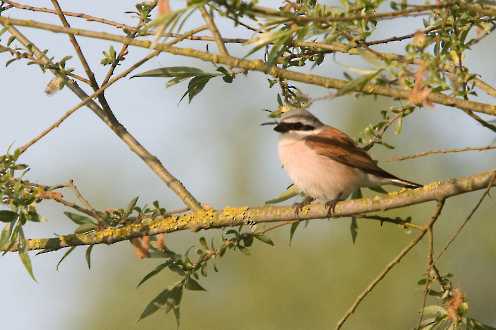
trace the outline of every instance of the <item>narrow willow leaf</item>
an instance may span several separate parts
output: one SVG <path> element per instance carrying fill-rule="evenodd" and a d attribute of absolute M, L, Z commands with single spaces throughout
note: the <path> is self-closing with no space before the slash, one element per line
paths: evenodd
<path fill-rule="evenodd" d="M 206 291 L 198 282 L 190 277 L 187 277 L 184 287 L 189 290 L 196 291 Z"/>
<path fill-rule="evenodd" d="M 2 247 L 6 244 L 7 244 L 9 240 L 11 224 L 8 224 L 3 227 L 3 228 L 0 235 L 0 247 Z"/>
<path fill-rule="evenodd" d="M 300 223 L 299 221 L 298 221 L 291 223 L 290 232 L 289 245 L 291 246 L 294 235 Z"/>
<path fill-rule="evenodd" d="M 194 67 L 180 66 L 174 67 L 165 67 L 149 70 L 133 76 L 130 78 L 139 77 L 173 77 L 180 78 L 184 79 L 185 78 L 197 76 L 207 74 L 207 73 L 200 69 Z"/>
<path fill-rule="evenodd" d="M 58 262 L 56 266 L 56 269 L 58 272 L 59 268 L 59 267 L 66 257 L 72 252 L 76 249 L 76 246 L 74 246 L 72 247 L 66 251 L 59 261 Z"/>
<path fill-rule="evenodd" d="M 169 312 L 173 308 L 176 319 L 177 324 L 179 325 L 179 308 L 182 297 L 183 289 L 183 281 L 181 281 L 171 288 L 168 288 L 164 290 L 158 295 L 146 306 L 139 319 L 139 321 L 151 315 L 160 309 L 160 308 L 165 307 L 166 312 Z"/>
<path fill-rule="evenodd" d="M 139 197 L 140 196 L 137 196 L 131 200 L 128 205 L 126 212 L 127 215 L 129 216 L 132 212 L 138 201 Z"/>
<path fill-rule="evenodd" d="M 3 222 L 9 223 L 13 221 L 17 218 L 17 213 L 9 210 L 0 210 L 0 221 Z"/>
<path fill-rule="evenodd" d="M 89 217 L 74 213 L 65 211 L 64 214 L 75 223 L 79 225 L 87 224 L 91 224 L 95 225 L 95 222 L 90 218 Z"/>
<path fill-rule="evenodd" d="M 152 271 L 143 277 L 143 279 L 138 283 L 137 287 L 141 286 L 144 283 L 154 276 L 161 272 L 161 271 L 169 266 L 171 262 L 171 260 L 169 260 L 159 265 Z"/>
<path fill-rule="evenodd" d="M 358 225 L 357 218 L 353 216 L 352 218 L 351 216 L 350 231 L 351 235 L 353 244 L 355 244 L 358 234 Z M 362 189 L 358 189 L 354 191 L 351 196 L 351 199 L 358 199 L 363 197 L 361 190 Z"/>
<path fill-rule="evenodd" d="M 188 99 L 190 104 L 192 100 L 192 99 L 202 91 L 210 79 L 214 77 L 215 76 L 209 74 L 207 75 L 196 76 L 190 80 L 187 91 L 184 93 L 179 102 L 183 100 L 186 95 L 188 95 Z"/>
<path fill-rule="evenodd" d="M 91 253 L 94 246 L 95 245 L 90 245 L 86 250 L 85 254 L 85 258 L 88 266 L 88 269 L 91 269 Z"/>
<path fill-rule="evenodd" d="M 37 281 L 33 273 L 32 264 L 30 258 L 27 252 L 25 251 L 19 251 L 19 255 L 22 262 L 26 270 L 31 277 L 36 283 Z"/>
<path fill-rule="evenodd" d="M 370 74 L 364 75 L 356 79 L 349 81 L 347 84 L 337 91 L 336 96 L 342 96 L 349 93 L 354 92 L 358 92 L 362 90 L 368 82 L 369 82 L 373 79 L 383 71 L 383 69 L 380 69 Z"/>
<path fill-rule="evenodd" d="M 274 246 L 274 242 L 267 236 L 262 234 L 255 234 L 254 237 L 258 240 L 263 242 L 269 245 Z"/>
<path fill-rule="evenodd" d="M 431 306 L 426 306 L 423 310 L 424 315 L 428 317 L 429 316 L 443 316 L 447 315 L 447 313 L 446 309 L 441 306 L 435 305 L 429 305 Z"/>
<path fill-rule="evenodd" d="M 77 229 L 73 232 L 77 234 L 84 233 L 94 230 L 97 226 L 95 224 L 91 223 L 86 223 L 88 224 L 83 224 L 78 227 Z"/>
<path fill-rule="evenodd" d="M 267 204 L 274 204 L 282 202 L 287 200 L 299 194 L 299 190 L 298 189 L 295 185 L 291 185 L 287 190 L 276 197 L 265 202 Z"/>

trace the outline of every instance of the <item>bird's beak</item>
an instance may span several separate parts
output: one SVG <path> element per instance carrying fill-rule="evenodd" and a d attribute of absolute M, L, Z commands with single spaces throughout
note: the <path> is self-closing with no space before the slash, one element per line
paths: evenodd
<path fill-rule="evenodd" d="M 288 131 L 285 129 L 285 125 L 281 123 L 277 123 L 275 127 L 273 129 L 277 132 L 282 133 Z"/>
<path fill-rule="evenodd" d="M 260 126 L 276 125 L 279 123 L 277 121 L 273 121 L 271 122 L 265 122 L 260 124 Z"/>

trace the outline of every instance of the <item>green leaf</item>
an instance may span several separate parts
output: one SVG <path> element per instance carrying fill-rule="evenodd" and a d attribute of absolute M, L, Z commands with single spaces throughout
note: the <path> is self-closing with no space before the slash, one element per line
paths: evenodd
<path fill-rule="evenodd" d="M 291 246 L 294 235 L 300 223 L 300 221 L 296 221 L 291 224 L 290 231 L 289 245 Z"/>
<path fill-rule="evenodd" d="M 294 185 L 291 185 L 286 191 L 280 194 L 276 197 L 265 202 L 267 204 L 274 204 L 282 202 L 287 200 L 293 197 L 298 195 L 300 193 L 298 188 Z"/>
<path fill-rule="evenodd" d="M 174 67 L 165 67 L 149 70 L 133 76 L 130 78 L 139 77 L 173 77 L 185 79 L 185 78 L 197 76 L 207 74 L 207 73 L 200 69 L 194 67 L 180 66 Z"/>
<path fill-rule="evenodd" d="M 352 218 L 351 216 L 350 231 L 351 235 L 353 244 L 355 244 L 358 234 L 358 225 L 357 218 L 353 216 Z M 351 198 L 352 199 L 359 199 L 363 197 L 361 189 L 359 188 L 352 193 Z"/>
<path fill-rule="evenodd" d="M 137 287 L 141 286 L 144 283 L 154 276 L 161 272 L 161 271 L 169 266 L 172 260 L 169 260 L 159 265 L 152 271 L 143 277 L 143 279 L 138 283 Z"/>
<path fill-rule="evenodd" d="M 3 227 L 3 228 L 0 235 L 0 247 L 2 247 L 6 244 L 7 244 L 9 240 L 11 224 L 8 224 Z"/>
<path fill-rule="evenodd" d="M 358 92 L 362 90 L 368 82 L 375 78 L 378 75 L 384 70 L 380 69 L 370 74 L 364 75 L 356 79 L 349 81 L 347 84 L 337 91 L 336 96 L 336 97 L 345 95 L 346 94 L 353 92 Z"/>
<path fill-rule="evenodd" d="M 85 216 L 70 212 L 64 212 L 65 215 L 75 223 L 79 225 L 87 224 L 91 224 L 96 225 L 96 223 L 90 218 L 86 216 Z"/>
<path fill-rule="evenodd" d="M 90 245 L 86 250 L 85 254 L 85 258 L 88 266 L 88 269 L 91 269 L 91 253 L 94 246 L 95 245 Z"/>
<path fill-rule="evenodd" d="M 211 74 L 207 75 L 197 76 L 191 79 L 188 85 L 188 88 L 184 95 L 181 98 L 179 102 L 181 102 L 186 95 L 188 95 L 189 103 L 191 103 L 192 99 L 202 91 L 208 82 L 211 78 L 215 77 L 215 75 L 209 75 Z"/>
<path fill-rule="evenodd" d="M 208 245 L 206 240 L 205 237 L 200 237 L 199 241 L 202 247 L 206 250 L 208 250 Z"/>
<path fill-rule="evenodd" d="M 184 287 L 189 290 L 196 291 L 206 291 L 198 282 L 190 277 L 187 277 L 186 280 Z"/>
<path fill-rule="evenodd" d="M 59 261 L 56 266 L 56 270 L 58 271 L 59 269 L 59 267 L 65 258 L 72 252 L 76 249 L 76 246 L 74 246 L 72 247 L 66 251 Z"/>
<path fill-rule="evenodd" d="M 262 234 L 255 234 L 254 237 L 258 240 L 263 242 L 269 245 L 274 246 L 274 242 L 267 236 Z"/>
<path fill-rule="evenodd" d="M 83 224 L 76 228 L 76 229 L 74 232 L 78 234 L 79 233 L 85 233 L 93 230 L 96 229 L 97 226 L 95 224 L 91 223 L 85 223 L 87 224 Z"/>
<path fill-rule="evenodd" d="M 129 216 L 131 214 L 137 203 L 138 202 L 139 196 L 137 196 L 131 200 L 128 205 L 126 212 L 127 216 Z"/>
<path fill-rule="evenodd" d="M 9 223 L 13 221 L 18 217 L 17 213 L 9 210 L 0 210 L 0 221 Z"/>
<path fill-rule="evenodd" d="M 151 315 L 160 309 L 164 306 L 167 313 L 172 309 L 174 313 L 178 327 L 179 327 L 180 310 L 179 309 L 183 291 L 183 281 L 179 281 L 174 287 L 165 289 L 148 304 L 145 308 L 139 319 L 140 320 L 145 318 Z"/>
<path fill-rule="evenodd" d="M 27 252 L 25 251 L 19 251 L 19 255 L 22 262 L 26 270 L 34 281 L 36 282 L 37 281 L 33 273 L 32 264 L 29 256 Z"/>

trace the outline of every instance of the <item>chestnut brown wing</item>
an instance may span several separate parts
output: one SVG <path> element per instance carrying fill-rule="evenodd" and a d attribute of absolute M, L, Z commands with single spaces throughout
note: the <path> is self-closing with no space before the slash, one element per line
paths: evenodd
<path fill-rule="evenodd" d="M 385 171 L 378 166 L 374 160 L 370 157 L 366 151 L 358 147 L 351 138 L 344 133 L 334 128 L 326 128 L 317 135 L 309 136 L 305 137 L 305 143 L 320 155 L 330 158 L 336 161 L 349 166 L 360 169 L 367 173 L 375 175 L 379 177 L 396 179 L 397 177 Z"/>

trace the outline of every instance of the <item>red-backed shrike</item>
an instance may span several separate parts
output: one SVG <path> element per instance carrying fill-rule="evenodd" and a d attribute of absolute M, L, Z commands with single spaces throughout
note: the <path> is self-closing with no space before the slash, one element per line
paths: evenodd
<path fill-rule="evenodd" d="M 280 133 L 278 148 L 279 157 L 285 170 L 298 189 L 308 197 L 327 203 L 332 212 L 337 201 L 346 199 L 352 192 L 362 187 L 371 187 L 389 184 L 409 188 L 418 188 L 423 186 L 397 177 L 380 168 L 367 152 L 359 147 L 355 143 L 349 136 L 337 129 L 324 124 L 309 112 L 305 110 L 290 110 L 282 115 L 280 121 L 275 124 L 274 130 Z"/>

